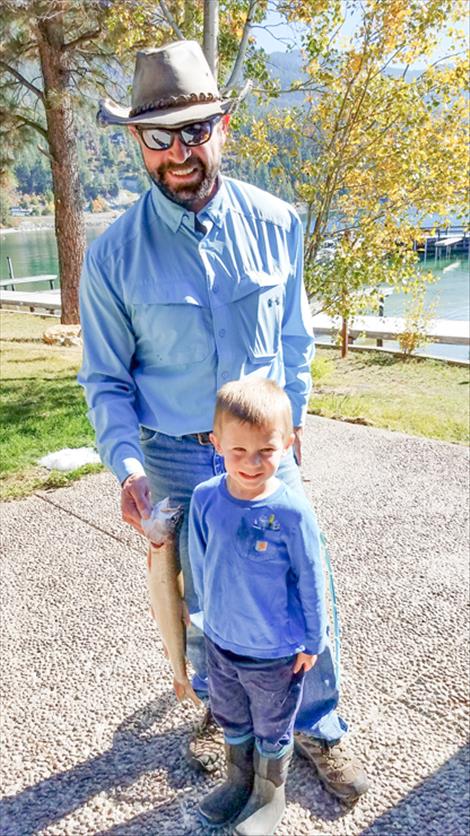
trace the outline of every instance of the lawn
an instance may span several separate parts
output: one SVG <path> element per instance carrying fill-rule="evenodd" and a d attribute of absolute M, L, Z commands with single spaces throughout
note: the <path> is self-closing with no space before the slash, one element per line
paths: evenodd
<path fill-rule="evenodd" d="M 376 352 L 350 352 L 348 358 L 342 360 L 335 349 L 318 348 L 312 371 L 314 386 L 308 412 L 327 417 L 358 422 L 368 425 L 451 442 L 468 443 L 469 429 L 469 369 L 464 367 L 449 365 L 441 361 L 410 359 L 405 361 L 394 355 Z"/>
<path fill-rule="evenodd" d="M 57 321 L 53 319 L 1 311 L 0 317 L 2 426 L 0 436 L 0 499 L 7 499 L 26 495 L 41 487 L 54 487 L 65 484 L 85 472 L 96 470 L 97 466 L 87 466 L 71 474 L 47 471 L 36 463 L 44 454 L 68 447 L 93 446 L 94 434 L 86 416 L 86 406 L 83 394 L 75 379 L 81 360 L 80 348 L 46 345 L 42 340 L 42 333 Z"/>
<path fill-rule="evenodd" d="M 41 341 L 44 330 L 56 323 L 54 319 L 0 311 L 2 426 L 0 438 L 0 499 L 10 499 L 28 495 L 37 489 L 64 485 L 85 473 L 95 471 L 102 466 L 90 465 L 67 474 L 45 470 L 36 463 L 43 455 L 68 447 L 92 446 L 94 442 L 93 432 L 86 416 L 86 405 L 83 393 L 75 380 L 82 356 L 79 348 L 50 346 Z M 390 355 L 378 353 L 351 353 L 348 359 L 341 360 L 336 350 L 319 348 L 313 368 L 314 389 L 309 408 L 311 413 L 463 444 L 468 441 L 469 419 L 468 369 L 434 361 L 403 360 Z"/>

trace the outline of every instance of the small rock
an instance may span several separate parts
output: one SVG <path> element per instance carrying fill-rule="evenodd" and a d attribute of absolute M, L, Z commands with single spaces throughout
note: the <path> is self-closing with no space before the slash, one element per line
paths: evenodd
<path fill-rule="evenodd" d="M 82 342 L 81 335 L 81 327 L 79 324 L 75 325 L 64 325 L 60 324 L 52 327 L 46 330 L 43 335 L 43 341 L 48 344 L 52 345 L 69 346 L 81 346 Z"/>

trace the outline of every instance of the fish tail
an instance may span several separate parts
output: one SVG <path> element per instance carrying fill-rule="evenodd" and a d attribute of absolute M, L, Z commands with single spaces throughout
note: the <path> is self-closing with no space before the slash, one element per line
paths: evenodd
<path fill-rule="evenodd" d="M 201 700 L 197 696 L 195 692 L 192 687 L 191 683 L 187 680 L 183 682 L 173 679 L 173 685 L 176 696 L 179 701 L 191 700 L 196 706 L 200 706 Z"/>

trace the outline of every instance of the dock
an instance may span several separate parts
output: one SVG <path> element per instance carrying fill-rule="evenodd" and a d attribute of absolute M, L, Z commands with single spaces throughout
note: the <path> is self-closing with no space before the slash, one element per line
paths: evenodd
<path fill-rule="evenodd" d="M 58 276 L 55 274 L 41 274 L 43 275 L 16 278 L 11 276 L 9 279 L 0 281 L 0 289 L 5 289 L 9 288 L 13 291 L 15 291 L 17 285 L 47 283 L 49 283 L 50 289 L 54 290 L 54 282 L 58 282 Z"/>
<path fill-rule="evenodd" d="M 469 255 L 470 239 L 470 235 L 467 227 L 463 226 L 454 226 L 443 229 L 439 228 L 422 228 L 423 238 L 420 242 L 416 242 L 415 249 L 422 254 L 425 263 L 429 256 L 433 255 L 435 260 L 453 255 Z"/>
<path fill-rule="evenodd" d="M 348 328 L 350 341 L 363 337 L 379 341 L 388 340 L 396 341 L 399 335 L 405 331 L 407 326 L 405 317 L 357 316 L 350 321 Z M 60 290 L 33 292 L 12 291 L 0 290 L 0 308 L 27 308 L 30 312 L 43 311 L 60 315 L 61 307 L 61 299 Z M 470 345 L 470 322 L 466 320 L 432 319 L 427 330 L 430 342 L 453 345 Z M 341 321 L 339 317 L 331 317 L 324 313 L 320 313 L 313 316 L 313 327 L 316 335 L 335 335 L 341 327 Z"/>
<path fill-rule="evenodd" d="M 446 236 L 442 238 L 435 241 L 435 248 L 444 247 L 451 247 L 454 245 L 463 241 L 463 236 Z"/>
<path fill-rule="evenodd" d="M 349 339 L 354 340 L 362 336 L 378 340 L 397 340 L 398 336 L 405 331 L 407 326 L 405 317 L 398 317 L 359 316 L 353 318 L 348 325 Z M 431 342 L 453 345 L 470 345 L 470 321 L 464 320 L 432 319 L 429 324 L 427 332 Z M 313 326 L 315 335 L 335 335 L 341 327 L 341 319 L 337 317 L 330 317 L 325 314 L 321 313 L 313 316 Z"/>
<path fill-rule="evenodd" d="M 60 314 L 61 308 L 61 294 L 60 290 L 29 292 L 0 290 L 0 308 L 14 308 L 18 307 L 22 308 L 26 307 L 32 312 L 39 310 L 43 310 L 49 313 L 53 313 Z"/>

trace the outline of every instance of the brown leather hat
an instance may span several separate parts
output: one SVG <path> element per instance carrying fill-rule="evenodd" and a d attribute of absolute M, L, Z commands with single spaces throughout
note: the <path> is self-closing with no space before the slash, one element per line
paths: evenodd
<path fill-rule="evenodd" d="M 164 127 L 175 128 L 188 123 L 206 119 L 214 115 L 232 112 L 248 92 L 250 84 L 245 85 L 240 94 L 225 98 L 219 91 L 217 84 L 199 44 L 195 41 L 181 40 L 157 49 L 145 49 L 137 53 L 135 70 L 132 88 L 132 106 L 128 109 L 108 99 L 101 100 L 97 117 L 98 123 L 102 125 L 128 125 L 142 123 Z"/>

